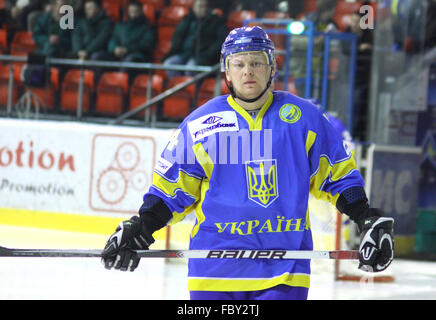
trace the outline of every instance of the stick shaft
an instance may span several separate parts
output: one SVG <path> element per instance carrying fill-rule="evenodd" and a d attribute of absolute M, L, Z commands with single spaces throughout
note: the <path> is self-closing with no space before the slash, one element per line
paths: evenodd
<path fill-rule="evenodd" d="M 317 251 L 283 250 L 141 250 L 136 252 L 142 258 L 195 258 L 218 259 L 337 259 L 341 260 L 348 259 L 358 259 L 358 251 Z M 0 257 L 91 257 L 101 257 L 102 250 L 54 249 L 12 249 L 0 247 Z"/>

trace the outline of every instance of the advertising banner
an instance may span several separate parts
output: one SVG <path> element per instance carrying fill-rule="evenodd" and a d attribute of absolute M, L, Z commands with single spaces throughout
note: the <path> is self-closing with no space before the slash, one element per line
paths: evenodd
<path fill-rule="evenodd" d="M 371 206 L 382 209 L 386 216 L 393 217 L 395 221 L 394 227 L 396 242 L 396 252 L 400 254 L 404 253 L 408 253 L 412 251 L 414 242 L 416 214 L 418 206 L 419 182 L 419 165 L 422 155 L 422 150 L 418 147 L 410 147 L 379 145 L 372 145 L 368 151 L 369 170 L 366 180 Z"/>
<path fill-rule="evenodd" d="M 168 140 L 174 130 L 166 130 L 87 124 L 71 122 L 60 122 L 0 119 L 0 208 L 38 210 L 47 212 L 115 216 L 136 214 L 142 202 L 143 195 L 151 184 L 152 171 L 156 161 Z"/>

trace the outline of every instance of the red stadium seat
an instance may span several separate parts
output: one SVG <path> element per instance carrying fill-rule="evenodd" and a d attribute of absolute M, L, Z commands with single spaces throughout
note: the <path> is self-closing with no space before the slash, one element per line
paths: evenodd
<path fill-rule="evenodd" d="M 107 1 L 107 0 L 102 2 L 102 7 L 103 9 L 106 13 L 109 18 L 115 22 L 119 22 L 120 21 L 120 17 L 121 5 L 115 1 Z"/>
<path fill-rule="evenodd" d="M 2 54 L 6 54 L 8 51 L 9 50 L 7 40 L 7 30 L 3 29 L 0 29 L 0 53 Z"/>
<path fill-rule="evenodd" d="M 28 31 L 17 31 L 14 35 L 13 39 L 10 45 L 10 55 L 15 56 L 26 56 L 36 50 L 37 46 L 32 37 L 32 33 Z M 20 84 L 22 83 L 21 76 L 21 70 L 26 63 L 24 62 L 13 62 L 14 70 L 14 78 L 17 83 Z"/>
<path fill-rule="evenodd" d="M 162 62 L 163 57 L 170 51 L 171 45 L 171 39 L 175 29 L 175 27 L 169 26 L 162 26 L 158 28 L 158 44 L 155 48 L 154 53 L 154 58 L 156 62 Z"/>
<path fill-rule="evenodd" d="M 61 92 L 60 103 L 62 109 L 68 111 L 76 111 L 78 103 L 79 93 L 80 70 L 72 69 L 67 72 L 62 82 Z M 90 70 L 84 70 L 84 75 L 82 103 L 82 112 L 88 112 L 90 108 L 92 91 L 94 91 L 94 72 Z"/>
<path fill-rule="evenodd" d="M 127 8 L 127 7 L 130 2 L 130 0 L 102 0 L 101 3 L 102 5 L 106 2 L 114 3 L 120 7 L 120 8 L 123 7 Z"/>
<path fill-rule="evenodd" d="M 340 31 L 345 31 L 348 26 L 349 26 L 351 22 L 351 18 L 352 14 L 335 14 L 333 19 L 336 24 L 337 24 L 339 32 Z"/>
<path fill-rule="evenodd" d="M 143 3 L 145 4 L 142 4 L 142 8 L 144 16 L 145 16 L 150 24 L 154 26 L 156 23 L 156 12 L 155 7 L 151 4 L 147 3 Z"/>
<path fill-rule="evenodd" d="M 124 110 L 125 100 L 128 90 L 128 74 L 125 72 L 104 72 L 100 78 L 96 91 L 96 112 L 106 115 L 117 115 L 121 114 Z"/>
<path fill-rule="evenodd" d="M 292 78 L 290 78 L 288 82 L 288 91 L 293 94 L 297 95 L 297 90 L 295 86 L 295 84 Z M 274 90 L 284 90 L 284 83 L 281 81 L 274 81 L 271 87 Z"/>
<path fill-rule="evenodd" d="M 335 15 L 334 13 L 333 19 L 338 26 L 338 27 L 340 31 L 344 31 L 350 23 L 352 14 L 358 11 L 362 4 L 360 1 L 352 2 L 350 2 L 342 0 L 338 0 L 338 1 L 336 5 Z"/>
<path fill-rule="evenodd" d="M 55 95 L 58 90 L 59 86 L 59 69 L 51 66 L 50 71 L 50 81 L 43 87 L 30 87 L 26 88 L 26 92 L 31 91 L 32 94 L 38 98 L 38 102 L 42 108 L 46 108 L 48 110 L 54 108 L 55 104 Z"/>
<path fill-rule="evenodd" d="M 304 0 L 304 10 L 303 8 L 304 13 L 316 12 L 317 10 L 317 0 Z"/>
<path fill-rule="evenodd" d="M 206 78 L 202 83 L 199 88 L 197 95 L 197 107 L 199 107 L 214 97 L 215 97 L 215 91 L 216 79 L 214 78 Z M 224 79 L 221 79 L 221 83 L 220 90 L 219 94 L 229 94 L 229 91 Z"/>
<path fill-rule="evenodd" d="M 220 8 L 213 8 L 212 10 L 212 14 L 214 14 L 222 18 L 224 13 L 223 14 L 223 10 Z"/>
<path fill-rule="evenodd" d="M 229 15 L 226 25 L 229 30 L 243 26 L 244 21 L 248 19 L 252 19 L 256 18 L 256 12 L 251 10 L 242 10 L 238 11 L 232 11 Z"/>
<path fill-rule="evenodd" d="M 22 83 L 21 75 L 22 71 L 23 68 L 26 63 L 22 62 L 12 62 L 14 76 L 14 80 L 16 84 L 21 85 Z"/>
<path fill-rule="evenodd" d="M 193 102 L 193 98 L 195 90 L 195 85 L 193 84 L 170 96 L 163 101 L 163 115 L 168 118 L 173 119 L 183 119 L 190 113 Z M 171 88 L 192 78 L 188 76 L 179 76 L 177 77 L 173 77 L 170 81 L 167 88 Z"/>
<path fill-rule="evenodd" d="M 154 58 L 157 62 L 161 62 L 161 59 L 169 52 L 171 44 L 171 39 L 173 34 L 176 27 L 179 23 L 186 15 L 189 11 L 188 7 L 180 6 L 168 6 L 163 9 L 159 18 L 158 23 L 158 42 L 156 48 L 154 52 Z"/>
<path fill-rule="evenodd" d="M 189 10 L 187 7 L 183 6 L 168 6 L 162 9 L 158 22 L 158 25 L 161 26 L 173 26 L 173 27 L 177 26 L 180 21 L 188 14 Z"/>
<path fill-rule="evenodd" d="M 147 101 L 147 91 L 149 76 L 146 74 L 141 74 L 136 76 L 130 88 L 129 101 L 129 108 L 130 110 L 134 109 Z M 163 91 L 163 77 L 157 74 L 153 74 L 151 78 L 151 86 L 152 88 L 151 93 L 151 97 L 155 96 Z M 137 116 L 144 118 L 144 112 L 140 112 Z M 155 106 L 150 108 L 151 112 L 154 112 Z"/>
<path fill-rule="evenodd" d="M 13 39 L 11 43 L 11 47 L 10 54 L 13 55 L 20 56 L 27 55 L 37 49 L 37 46 L 32 37 L 32 33 L 28 31 L 17 31 L 15 34 Z"/>
<path fill-rule="evenodd" d="M 170 5 L 173 6 L 185 6 L 189 8 L 192 8 L 194 1 L 195 0 L 170 0 Z"/>
<path fill-rule="evenodd" d="M 10 67 L 11 66 L 0 63 L 0 107 L 5 107 L 7 106 L 9 90 L 9 83 Z M 12 94 L 12 104 L 16 104 L 18 100 L 18 88 L 17 83 L 14 83 Z"/>
<path fill-rule="evenodd" d="M 167 0 L 139 0 L 137 1 L 143 4 L 149 4 L 153 6 L 157 12 L 160 12 L 165 6 L 165 1 Z"/>
<path fill-rule="evenodd" d="M 344 14 L 351 14 L 359 10 L 362 4 L 362 2 L 360 1 L 356 1 L 352 2 L 344 0 L 337 0 L 335 13 Z"/>

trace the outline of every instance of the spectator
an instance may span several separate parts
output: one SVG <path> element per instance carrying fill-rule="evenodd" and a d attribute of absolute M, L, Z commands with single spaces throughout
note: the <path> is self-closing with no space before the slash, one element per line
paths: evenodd
<path fill-rule="evenodd" d="M 426 50 L 431 49 L 433 49 L 436 45 L 436 0 L 428 0 L 428 4 L 425 22 L 425 33 L 424 31 L 425 36 L 424 45 Z"/>
<path fill-rule="evenodd" d="M 291 39 L 290 75 L 295 78 L 295 85 L 299 96 L 308 98 L 313 95 L 311 87 L 310 90 L 309 96 L 306 96 L 306 80 L 309 39 L 306 35 L 293 35 Z M 336 4 L 336 0 L 319 0 L 317 4 L 317 12 L 310 12 L 303 16 L 302 20 L 307 21 L 312 21 L 314 26 L 314 31 L 323 33 L 332 32 L 336 32 L 338 28 L 336 24 L 333 20 Z M 312 77 L 315 79 L 319 78 L 322 66 L 323 46 L 324 37 L 320 36 L 314 37 L 312 63 Z M 331 49 L 333 52 L 334 48 L 332 45 Z"/>
<path fill-rule="evenodd" d="M 112 59 L 131 62 L 147 62 L 151 61 L 155 42 L 155 31 L 142 12 L 142 5 L 137 2 L 131 2 L 128 7 L 128 21 L 117 23 L 112 36 L 109 42 L 108 49 Z"/>
<path fill-rule="evenodd" d="M 113 24 L 110 19 L 100 7 L 98 2 L 95 0 L 91 0 L 86 2 L 84 7 L 85 15 L 86 16 L 80 19 L 74 29 L 72 36 L 72 55 L 74 58 L 78 58 L 82 60 L 88 59 L 93 60 L 98 60 L 105 56 L 108 44 L 113 28 Z"/>
<path fill-rule="evenodd" d="M 278 5 L 278 8 L 286 8 L 291 18 L 296 19 L 304 12 L 304 2 L 300 0 L 290 0 L 286 1 L 280 1 Z"/>
<path fill-rule="evenodd" d="M 364 141 L 366 138 L 366 131 L 368 111 L 369 84 L 370 82 L 371 61 L 373 41 L 373 30 L 368 28 L 364 29 L 360 28 L 360 22 L 364 15 L 355 11 L 350 21 L 350 25 L 346 28 L 345 32 L 354 33 L 357 37 L 356 65 L 354 83 L 355 88 L 354 93 L 354 123 L 353 136 L 358 140 Z M 344 47 L 344 53 L 347 53 L 347 47 Z"/>
<path fill-rule="evenodd" d="M 338 27 L 333 18 L 334 16 L 337 4 L 337 0 L 318 0 L 317 5 L 317 12 L 309 12 L 302 18 L 313 22 L 315 30 L 321 32 L 334 32 L 338 30 Z"/>
<path fill-rule="evenodd" d="M 235 10 L 246 10 L 253 11 L 255 12 L 257 17 L 262 17 L 262 16 L 265 12 L 277 10 L 278 0 L 259 1 L 245 0 L 239 0 Z"/>
<path fill-rule="evenodd" d="M 236 8 L 240 1 L 236 0 L 209 0 L 208 2 L 208 6 L 213 10 L 217 9 L 217 10 L 221 15 L 225 22 L 227 19 L 231 11 L 232 11 Z"/>
<path fill-rule="evenodd" d="M 220 52 L 220 47 L 226 36 L 227 32 L 225 22 L 222 18 L 212 13 L 209 9 L 207 0 L 195 0 L 192 8 L 177 26 L 171 40 L 171 48 L 164 60 L 164 65 L 169 65 L 173 64 L 180 65 L 188 65 L 192 66 L 199 65 L 213 65 L 219 62 Z M 168 77 L 174 77 L 182 73 L 175 71 L 167 71 Z M 192 73 L 186 73 L 186 75 L 192 75 Z"/>
<path fill-rule="evenodd" d="M 60 28 L 59 19 L 60 21 L 61 16 L 59 9 L 62 5 L 66 4 L 66 0 L 51 0 L 47 6 L 45 12 L 38 17 L 32 31 L 33 38 L 38 47 L 35 53 L 47 56 L 58 57 L 65 57 L 69 53 L 71 38 L 71 30 Z"/>
<path fill-rule="evenodd" d="M 13 30 L 28 30 L 28 18 L 29 14 L 35 11 L 42 11 L 46 1 L 42 0 L 5 0 L 5 6 L 7 14 L 7 22 L 9 27 Z"/>
<path fill-rule="evenodd" d="M 409 55 L 412 54 L 422 53 L 424 48 L 426 21 L 426 12 L 428 9 L 429 2 L 424 0 L 399 0 L 391 3 L 392 21 L 392 31 L 394 39 L 394 43 L 393 50 L 402 50 Z"/>
<path fill-rule="evenodd" d="M 426 13 L 426 17 L 425 22 L 426 20 L 425 37 L 425 43 L 424 41 L 425 49 L 428 50 L 433 49 L 436 45 L 436 0 L 428 0 L 428 5 Z"/>

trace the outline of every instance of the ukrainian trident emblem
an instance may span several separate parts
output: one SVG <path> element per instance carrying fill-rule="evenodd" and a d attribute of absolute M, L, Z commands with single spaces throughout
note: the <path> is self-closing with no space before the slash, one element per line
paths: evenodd
<path fill-rule="evenodd" d="M 276 159 L 271 160 L 251 161 L 245 162 L 248 194 L 249 199 L 266 208 L 278 197 L 277 176 Z"/>

